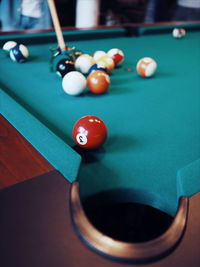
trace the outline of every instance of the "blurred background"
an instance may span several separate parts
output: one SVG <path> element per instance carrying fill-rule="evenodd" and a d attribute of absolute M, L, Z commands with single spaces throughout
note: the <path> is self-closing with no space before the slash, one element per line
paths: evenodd
<path fill-rule="evenodd" d="M 101 25 L 114 25 L 128 23 L 151 23 L 158 22 L 181 21 L 195 21 L 200 20 L 200 0 L 55 0 L 57 10 L 61 25 L 63 27 L 75 26 L 80 28 L 83 27 L 95 27 Z M 0 0 L 0 28 L 2 31 L 26 29 L 46 29 L 51 27 L 51 22 L 48 9 L 44 9 L 47 4 L 47 0 Z M 32 20 L 25 26 L 21 26 L 24 22 L 27 18 Z M 43 18 L 37 26 L 35 22 L 41 17 Z M 23 15 L 23 23 L 21 18 L 20 15 Z"/>

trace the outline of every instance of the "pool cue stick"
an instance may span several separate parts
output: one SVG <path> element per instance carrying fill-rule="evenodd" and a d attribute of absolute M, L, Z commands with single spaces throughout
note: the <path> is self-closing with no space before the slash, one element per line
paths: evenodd
<path fill-rule="evenodd" d="M 61 51 L 67 50 L 67 47 L 64 41 L 63 35 L 60 24 L 58 17 L 58 16 L 54 0 L 48 0 L 48 4 L 50 11 L 54 27 L 57 39 L 58 45 Z"/>

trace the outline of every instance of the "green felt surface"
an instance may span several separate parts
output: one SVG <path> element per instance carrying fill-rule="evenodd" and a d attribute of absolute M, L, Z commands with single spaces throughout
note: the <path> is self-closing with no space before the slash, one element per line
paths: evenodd
<path fill-rule="evenodd" d="M 159 34 L 143 35 L 136 37 L 121 36 L 123 32 L 120 28 L 118 37 L 116 29 L 112 37 L 108 38 L 109 33 L 97 40 L 98 30 L 92 34 L 86 33 L 80 37 L 77 31 L 73 33 L 73 40 L 66 34 L 65 39 L 69 46 L 75 46 L 86 53 L 92 54 L 96 50 L 108 50 L 116 46 L 124 51 L 126 57 L 123 66 L 114 70 L 111 76 L 111 84 L 109 92 L 100 96 L 96 96 L 89 93 L 76 97 L 66 95 L 62 89 L 60 78 L 49 71 L 50 47 L 55 47 L 56 43 L 46 42 L 37 44 L 37 38 L 42 39 L 40 35 L 33 37 L 33 45 L 29 44 L 30 58 L 25 64 L 12 63 L 1 51 L 0 58 L 0 87 L 21 105 L 59 138 L 70 146 L 75 147 L 71 134 L 73 124 L 81 117 L 87 115 L 95 115 L 104 120 L 108 128 L 108 138 L 103 148 L 97 151 L 83 154 L 83 161 L 80 168 L 79 176 L 75 177 L 80 181 L 82 197 L 102 191 L 113 189 L 132 189 L 144 195 L 154 197 L 150 204 L 160 208 L 171 214 L 175 213 L 177 206 L 179 194 L 177 179 L 177 172 L 200 157 L 200 77 L 199 73 L 200 51 L 200 35 L 198 31 L 188 31 L 186 37 L 180 40 L 172 38 L 171 32 Z M 158 62 L 158 69 L 156 75 L 148 80 L 138 76 L 135 70 L 135 66 L 138 60 L 146 55 L 152 57 Z M 192 185 L 186 195 L 191 195 L 200 190 L 200 180 L 193 177 Z M 73 165 L 72 169 L 78 169 L 73 173 L 78 173 L 79 165 L 79 159 L 68 162 L 65 157 L 63 164 L 68 168 Z M 183 188 L 187 188 L 187 180 L 191 182 L 191 177 L 185 177 Z M 140 197 L 140 201 L 149 202 L 148 198 Z M 133 72 L 127 72 L 125 68 L 133 68 Z M 51 150 L 57 147 L 51 141 Z M 73 174 L 71 178 L 67 177 L 72 182 L 75 178 Z M 40 152 L 40 141 L 36 146 Z M 48 138 L 45 144 L 48 148 Z M 33 131 L 38 131 L 36 126 Z M 12 105 L 8 107 L 12 110 Z"/>
<path fill-rule="evenodd" d="M 199 159 L 195 161 L 194 161 L 178 171 L 177 176 L 177 181 L 178 195 L 181 196 L 191 196 L 192 191 L 194 194 L 199 191 L 199 187 L 195 186 L 199 184 L 200 176 L 200 159 Z"/>

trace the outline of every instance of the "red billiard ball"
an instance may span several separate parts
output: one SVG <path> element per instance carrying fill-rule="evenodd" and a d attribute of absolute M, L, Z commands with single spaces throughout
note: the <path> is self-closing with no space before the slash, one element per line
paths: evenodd
<path fill-rule="evenodd" d="M 88 87 L 90 90 L 92 92 L 96 94 L 101 94 L 106 92 L 110 84 L 110 79 L 108 74 L 103 71 L 99 70 L 95 71 L 93 71 L 88 77 Z"/>
<path fill-rule="evenodd" d="M 110 49 L 107 53 L 107 55 L 111 57 L 113 60 L 115 64 L 116 65 L 120 65 L 124 60 L 124 55 L 123 51 L 117 48 L 114 48 Z"/>
<path fill-rule="evenodd" d="M 78 146 L 87 149 L 95 149 L 100 147 L 105 142 L 107 135 L 107 128 L 104 122 L 99 118 L 95 116 L 88 115 L 81 118 L 76 122 L 73 128 L 72 134 L 75 142 Z"/>

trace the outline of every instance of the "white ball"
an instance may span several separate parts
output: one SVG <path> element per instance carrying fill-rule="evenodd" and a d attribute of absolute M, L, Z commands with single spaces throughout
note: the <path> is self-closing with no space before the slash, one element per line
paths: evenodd
<path fill-rule="evenodd" d="M 63 77 L 62 84 L 62 86 L 65 92 L 70 95 L 75 95 L 73 96 L 79 95 L 84 92 L 85 89 L 87 84 L 87 81 L 84 75 L 81 73 L 77 71 L 72 71 L 68 73 Z"/>
<path fill-rule="evenodd" d="M 185 29 L 181 28 L 174 28 L 172 32 L 173 37 L 176 38 L 181 38 L 185 36 L 186 34 L 186 33 Z"/>
<path fill-rule="evenodd" d="M 95 64 L 95 60 L 91 56 L 87 54 L 84 54 L 80 56 L 76 59 L 75 64 L 75 68 L 78 72 L 79 71 L 84 74 L 87 74 L 91 66 Z"/>
<path fill-rule="evenodd" d="M 101 50 L 98 50 L 94 52 L 93 55 L 94 60 L 96 61 L 102 57 L 102 56 L 106 55 L 106 52 L 105 52 Z"/>
<path fill-rule="evenodd" d="M 3 46 L 3 50 L 7 52 L 11 51 L 9 50 L 11 49 L 18 44 L 14 41 L 10 41 L 6 42 Z"/>
<path fill-rule="evenodd" d="M 18 45 L 17 45 L 12 48 L 11 47 L 10 53 L 10 57 L 13 61 L 20 62 L 20 63 L 23 62 L 28 58 L 29 54 L 27 47 L 22 44 Z"/>

